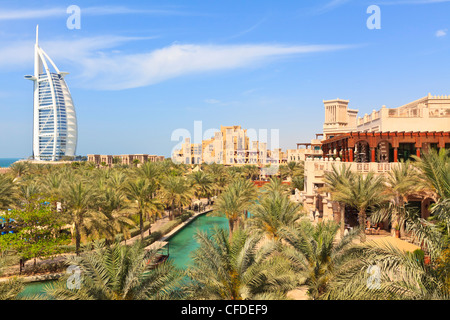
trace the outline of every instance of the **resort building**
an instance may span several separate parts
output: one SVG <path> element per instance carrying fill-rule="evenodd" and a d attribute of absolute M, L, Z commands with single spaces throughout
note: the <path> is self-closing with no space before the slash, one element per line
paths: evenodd
<path fill-rule="evenodd" d="M 139 154 L 117 155 L 107 155 L 87 154 L 87 161 L 95 164 L 98 166 L 105 166 L 112 167 L 115 165 L 130 165 L 141 164 L 149 161 L 154 162 L 164 161 L 164 156 L 151 155 L 145 154 Z"/>
<path fill-rule="evenodd" d="M 325 172 L 332 170 L 333 165 L 338 166 L 344 165 L 349 166 L 352 171 L 364 173 L 373 172 L 377 174 L 386 174 L 403 160 L 407 160 L 413 155 L 419 157 L 430 149 L 450 148 L 450 96 L 434 96 L 430 95 L 396 108 L 388 108 L 384 106 L 379 110 L 360 118 L 356 118 L 356 110 L 348 109 L 348 101 L 339 99 L 324 101 L 325 113 L 325 120 L 323 128 L 324 139 L 320 141 L 322 152 L 322 158 L 315 157 L 313 153 L 306 156 L 304 166 L 304 189 L 301 195 L 301 200 L 309 214 L 315 219 L 334 219 L 338 221 L 341 214 L 345 214 L 349 221 L 352 220 L 352 214 L 347 207 L 345 211 L 338 204 L 332 202 L 329 194 L 321 192 Z M 418 194 L 408 198 L 409 204 L 418 208 L 424 218 L 430 214 L 428 208 L 432 201 L 427 195 Z M 288 152 L 288 157 L 296 155 Z"/>
<path fill-rule="evenodd" d="M 323 134 L 316 134 L 316 139 L 312 139 L 310 143 L 297 143 L 297 149 L 289 149 L 285 152 L 287 153 L 286 160 L 288 162 L 298 162 L 296 163 L 302 162 L 306 160 L 306 158 L 322 158 L 323 156 L 322 147 L 321 149 L 322 144 L 320 139 L 318 139 L 319 136 L 323 136 Z"/>
<path fill-rule="evenodd" d="M 288 157 L 287 153 L 278 148 L 271 150 L 267 149 L 267 143 L 258 141 L 250 138 L 246 129 L 236 126 L 221 126 L 220 131 L 215 132 L 213 137 L 207 140 L 203 140 L 202 143 L 195 144 L 191 143 L 190 138 L 186 138 L 182 144 L 180 149 L 175 149 L 172 155 L 172 159 L 175 163 L 192 164 L 212 163 L 223 164 L 229 166 L 236 166 L 253 165 L 261 167 L 269 165 L 282 164 L 288 162 Z"/>
<path fill-rule="evenodd" d="M 191 143 L 190 138 L 186 138 L 180 149 L 175 149 L 172 155 L 172 160 L 177 163 L 191 164 L 212 163 L 216 163 L 231 166 L 251 165 L 262 166 L 274 163 L 281 163 L 287 161 L 287 155 L 278 149 L 272 151 L 267 149 L 267 142 L 251 141 L 246 129 L 242 129 L 241 126 L 221 126 L 220 131 L 215 132 L 214 136 L 210 139 L 201 141 L 202 143 L 195 144 Z"/>
<path fill-rule="evenodd" d="M 64 78 L 69 73 L 65 72 L 61 72 L 50 58 L 40 47 L 38 43 L 38 26 L 36 29 L 36 38 L 34 58 L 34 75 L 26 75 L 25 78 L 33 81 L 34 85 L 33 102 L 33 108 L 34 112 L 33 121 L 33 159 L 43 161 L 57 161 L 66 156 L 71 157 L 75 156 L 77 144 L 77 120 L 74 106 L 70 92 Z M 49 69 L 53 66 L 53 70 Z"/>

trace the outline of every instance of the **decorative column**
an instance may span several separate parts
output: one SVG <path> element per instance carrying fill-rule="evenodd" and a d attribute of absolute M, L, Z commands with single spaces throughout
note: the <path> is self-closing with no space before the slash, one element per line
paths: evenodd
<path fill-rule="evenodd" d="M 354 158 L 353 149 L 351 148 L 349 148 L 349 160 L 350 162 L 354 162 Z"/>
<path fill-rule="evenodd" d="M 398 162 L 398 148 L 394 148 L 394 159 L 393 159 L 395 163 Z"/>
<path fill-rule="evenodd" d="M 421 149 L 420 148 L 416 148 L 416 153 L 417 157 L 421 158 L 420 157 L 420 151 Z"/>
<path fill-rule="evenodd" d="M 375 148 L 371 148 L 371 162 L 376 162 L 375 159 Z"/>

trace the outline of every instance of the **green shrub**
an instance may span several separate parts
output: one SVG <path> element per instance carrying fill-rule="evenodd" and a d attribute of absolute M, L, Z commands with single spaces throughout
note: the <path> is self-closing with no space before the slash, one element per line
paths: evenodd
<path fill-rule="evenodd" d="M 146 247 L 150 245 L 154 242 L 158 240 L 162 237 L 162 233 L 158 231 L 156 231 L 144 238 L 144 244 Z"/>
<path fill-rule="evenodd" d="M 130 230 L 130 237 L 132 238 L 139 235 L 140 233 L 140 231 L 139 226 L 136 227 Z M 148 230 L 150 227 L 150 222 L 146 221 L 145 221 L 143 225 L 143 230 L 144 232 Z"/>
<path fill-rule="evenodd" d="M 187 220 L 191 217 L 188 213 L 185 213 L 183 214 L 179 217 L 181 221 L 181 222 L 185 222 Z"/>
<path fill-rule="evenodd" d="M 186 210 L 185 209 L 184 214 L 190 215 L 188 216 L 191 217 L 197 212 L 195 212 L 191 210 Z"/>
<path fill-rule="evenodd" d="M 182 222 L 179 218 L 179 217 L 174 220 L 167 223 L 160 229 L 160 232 L 164 235 L 165 235 L 171 231 Z"/>

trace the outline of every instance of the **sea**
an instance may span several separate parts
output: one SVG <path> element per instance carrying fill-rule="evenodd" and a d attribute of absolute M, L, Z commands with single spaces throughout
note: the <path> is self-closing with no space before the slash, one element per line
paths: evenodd
<path fill-rule="evenodd" d="M 8 167 L 15 162 L 21 159 L 22 158 L 0 158 L 0 168 L 3 168 Z"/>

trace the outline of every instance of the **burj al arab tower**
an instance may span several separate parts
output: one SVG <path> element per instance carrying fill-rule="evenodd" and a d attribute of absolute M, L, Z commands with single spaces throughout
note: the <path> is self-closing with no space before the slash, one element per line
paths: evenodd
<path fill-rule="evenodd" d="M 69 73 L 60 71 L 48 55 L 39 47 L 38 40 L 38 26 L 36 29 L 36 37 L 34 63 L 34 76 L 28 75 L 24 78 L 34 81 L 34 94 L 33 107 L 34 111 L 33 124 L 33 157 L 35 160 L 52 161 L 56 161 L 60 160 L 65 156 L 75 156 L 77 143 L 77 120 L 74 106 L 70 92 L 64 78 Z"/>

